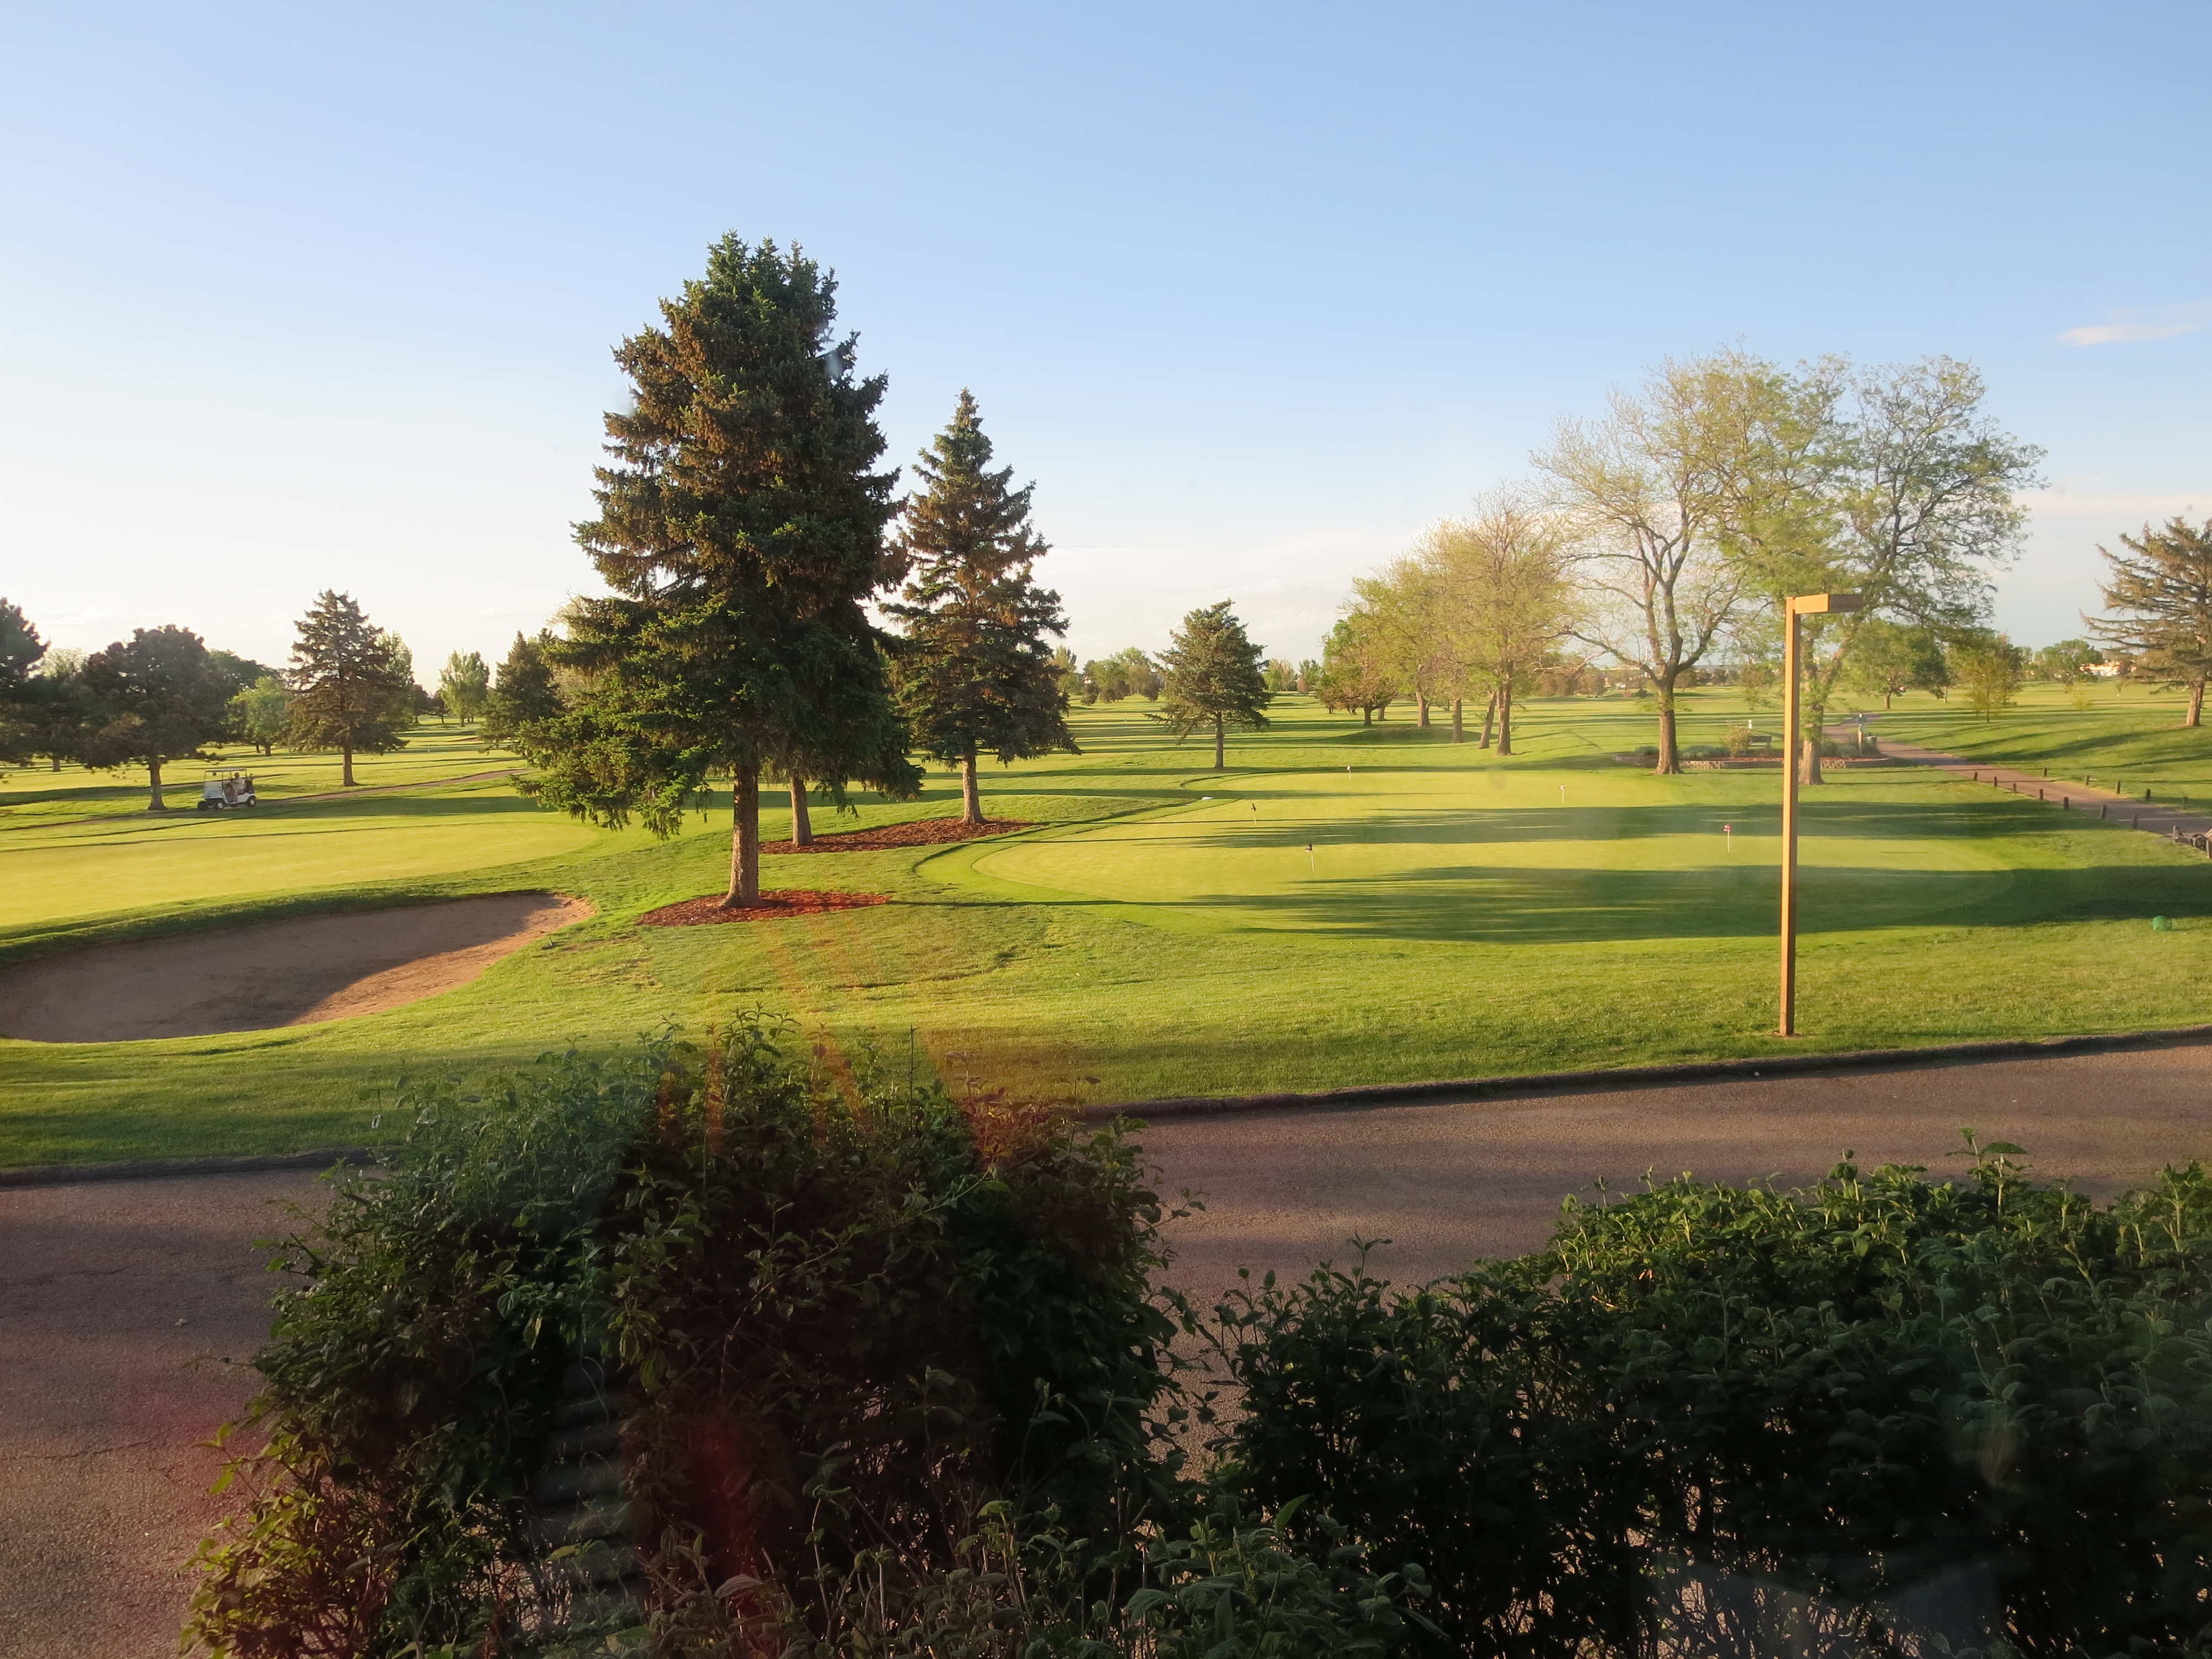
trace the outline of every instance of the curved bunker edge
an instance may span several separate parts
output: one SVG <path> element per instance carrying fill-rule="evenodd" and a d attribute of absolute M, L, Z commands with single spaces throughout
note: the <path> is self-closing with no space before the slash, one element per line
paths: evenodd
<path fill-rule="evenodd" d="M 546 934 L 596 914 L 581 900 L 538 890 L 367 911 L 300 916 L 211 931 L 97 945 L 0 967 L 0 1036 L 42 1042 L 81 1043 L 204 1036 L 314 1024 L 376 1012 L 434 996 L 477 978 L 495 963 Z"/>

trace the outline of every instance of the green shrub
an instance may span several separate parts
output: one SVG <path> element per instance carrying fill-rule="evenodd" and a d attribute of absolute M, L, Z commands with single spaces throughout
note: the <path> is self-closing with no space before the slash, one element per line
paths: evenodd
<path fill-rule="evenodd" d="M 1361 1270 L 1254 1288 L 1224 1308 L 1224 1343 L 1246 1411 L 1231 1436 L 1230 1484 L 1264 1507 L 1311 1492 L 1378 1557 L 1425 1563 L 1434 1589 L 1432 1651 L 1493 1656 L 1780 1650 L 1779 1625 L 1821 1631 L 1822 1652 L 1877 1654 L 2002 1642 L 2034 1654 L 2203 1651 L 2212 1616 L 2212 1184 L 2194 1164 L 2108 1208 L 2022 1178 L 2002 1145 L 1980 1150 L 1971 1181 L 1930 1183 L 1918 1170 L 1838 1168 L 1819 1186 L 1792 1194 L 1673 1182 L 1616 1203 L 1571 1207 L 1550 1249 L 1396 1295 Z"/>
<path fill-rule="evenodd" d="M 624 1427 L 633 1512 L 666 1651 L 738 1652 L 750 1625 L 835 1640 L 860 1576 L 918 1584 L 951 1567 L 989 1503 L 1057 1517 L 1070 1538 L 1115 1540 L 1068 1552 L 1084 1575 L 1175 1497 L 1179 1457 L 1153 1445 L 1170 1322 L 1149 1290 L 1159 1206 L 1119 1133 L 1080 1133 L 1052 1115 L 866 1079 L 851 1100 L 751 1024 L 699 1048 L 664 1039 L 608 1061 L 568 1054 L 470 1091 L 451 1082 L 404 1090 L 411 1130 L 386 1172 L 343 1182 L 326 1217 L 282 1255 L 308 1285 L 283 1295 L 250 1419 L 267 1449 L 234 1462 L 252 1500 L 204 1548 L 191 1634 L 220 1655 L 391 1654 L 448 1644 L 499 1652 L 532 1591 L 526 1503 L 562 1369 L 580 1347 L 605 1353 L 635 1403 Z"/>

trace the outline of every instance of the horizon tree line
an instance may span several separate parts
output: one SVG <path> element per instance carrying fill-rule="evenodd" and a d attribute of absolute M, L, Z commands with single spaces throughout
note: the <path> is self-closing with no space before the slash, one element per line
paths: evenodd
<path fill-rule="evenodd" d="M 2086 641 L 2063 641 L 2031 659 L 1988 625 L 1992 580 L 2016 552 L 2042 452 L 2002 431 L 1983 412 L 1984 383 L 1972 365 L 1942 357 L 1865 368 L 1833 356 L 1787 369 L 1734 349 L 1660 366 L 1636 392 L 1615 393 L 1601 419 L 1561 422 L 1550 444 L 1531 455 L 1533 477 L 1482 499 L 1473 515 L 1434 525 L 1406 556 L 1355 583 L 1312 687 L 1328 706 L 1373 718 L 1408 697 L 1420 726 L 1445 702 L 1460 742 L 1466 704 L 1480 701 L 1483 743 L 1510 753 L 1513 702 L 1542 678 L 1626 672 L 1653 701 L 1656 771 L 1679 771 L 1678 693 L 1725 661 L 1753 691 L 1777 672 L 1784 597 L 1805 591 L 1853 591 L 1865 598 L 1860 612 L 1808 620 L 1799 763 L 1808 781 L 1820 781 L 1819 734 L 1838 696 L 1965 687 L 1978 710 L 2000 705 L 2028 672 L 2075 684 L 2099 653 Z M 2124 541 L 2091 634 L 2192 692 L 2185 724 L 2197 724 L 2212 662 L 2212 524 L 2202 535 L 2180 521 Z"/>

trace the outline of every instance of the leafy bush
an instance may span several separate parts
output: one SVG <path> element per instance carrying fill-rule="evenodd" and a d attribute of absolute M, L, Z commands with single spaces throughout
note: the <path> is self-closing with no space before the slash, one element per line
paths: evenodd
<path fill-rule="evenodd" d="M 1159 1346 L 1173 1328 L 1149 1289 L 1159 1206 L 1118 1132 L 1081 1135 L 1050 1115 L 869 1080 L 851 1101 L 751 1024 L 699 1048 L 664 1039 L 610 1061 L 562 1054 L 469 1092 L 453 1082 L 405 1090 L 413 1127 L 386 1172 L 342 1183 L 327 1216 L 283 1255 L 309 1283 L 283 1296 L 250 1419 L 267 1446 L 233 1464 L 252 1497 L 246 1513 L 204 1547 L 191 1634 L 219 1655 L 390 1654 L 450 1644 L 497 1652 L 535 1589 L 525 1498 L 564 1364 L 580 1347 L 605 1353 L 635 1402 L 624 1430 L 632 1509 L 668 1650 L 737 1652 L 753 1626 L 834 1638 L 860 1576 L 917 1583 L 952 1565 L 989 1502 L 1057 1516 L 1075 1539 L 1121 1540 L 1174 1496 L 1178 1457 L 1155 1451 L 1151 1413 L 1169 1377 Z M 1082 1574 L 1096 1574 L 1105 1546 L 1071 1551 Z"/>
<path fill-rule="evenodd" d="M 1492 1655 L 1732 1651 L 1917 1652 L 1993 1642 L 2036 1654 L 2204 1651 L 2212 1611 L 2212 1183 L 2194 1164 L 2108 1208 L 2024 1179 L 2005 1146 L 1979 1149 L 1970 1182 L 1932 1184 L 1916 1169 L 1839 1167 L 1815 1188 L 1789 1193 L 1673 1182 L 1617 1203 L 1571 1207 L 1549 1249 L 1398 1295 L 1360 1270 L 1254 1287 L 1224 1308 L 1224 1342 L 1246 1410 L 1231 1438 L 1229 1484 L 1265 1507 L 1310 1492 L 1378 1556 L 1425 1563 L 1435 1591 L 1429 1651 Z"/>

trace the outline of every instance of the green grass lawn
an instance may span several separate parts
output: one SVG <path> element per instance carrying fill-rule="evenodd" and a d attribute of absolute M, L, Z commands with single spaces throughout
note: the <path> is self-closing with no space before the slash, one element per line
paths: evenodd
<path fill-rule="evenodd" d="M 672 843 L 579 827 L 495 784 L 434 781 L 506 763 L 453 738 L 417 757 L 430 787 L 230 813 L 66 823 L 68 802 L 0 834 L 0 961 L 75 943 L 323 907 L 543 887 L 580 895 L 599 912 L 444 996 L 368 1018 L 231 1036 L 70 1047 L 0 1042 L 0 1164 L 373 1142 L 398 1127 L 386 1109 L 401 1072 L 466 1071 L 571 1042 L 606 1045 L 672 1019 L 696 1029 L 756 1005 L 796 1019 L 832 1068 L 915 1063 L 983 1086 L 1096 1101 L 1383 1082 L 1772 1052 L 1777 777 L 1770 771 L 1653 776 L 1609 758 L 1650 738 L 1649 714 L 1618 699 L 1536 702 L 1518 728 L 1527 752 L 1508 762 L 1399 717 L 1370 732 L 1292 697 L 1271 730 L 1233 743 L 1229 772 L 1208 772 L 1203 746 L 1176 747 L 1133 702 L 1078 711 L 1083 751 L 987 776 L 986 809 L 1039 826 L 1016 837 L 932 848 L 766 859 L 765 884 L 888 893 L 892 904 L 769 923 L 691 929 L 638 928 L 641 911 L 720 886 L 727 859 L 726 797 Z M 2199 982 L 2212 965 L 2212 866 L 2151 837 L 1909 768 L 1841 771 L 1807 799 L 1800 1051 L 2179 1024 L 2208 1017 Z M 2159 732 L 2172 707 L 2108 694 L 2097 741 L 2212 769 L 2207 734 Z M 1919 697 L 1877 728 L 1964 751 L 1972 718 Z M 817 830 L 950 813 L 957 795 L 941 775 L 921 801 L 817 815 Z M 2071 726 L 2033 702 L 1981 731 L 2028 754 Z M 1715 742 L 1743 711 L 1732 693 L 1699 693 L 1684 724 L 1687 742 Z"/>
<path fill-rule="evenodd" d="M 1978 717 L 1960 700 L 1910 694 L 1885 713 L 1877 700 L 1868 705 L 1875 732 L 1990 763 L 2048 772 L 2053 778 L 2078 781 L 2089 776 L 2103 787 L 2118 779 L 2138 796 L 2148 787 L 2158 800 L 2172 803 L 2184 794 L 2212 805 L 2212 732 L 2182 728 L 2186 694 L 2142 684 L 2097 682 L 2086 686 L 2081 708 L 2065 690 L 2044 684 L 2025 688 L 2014 707 L 1987 720 Z"/>

